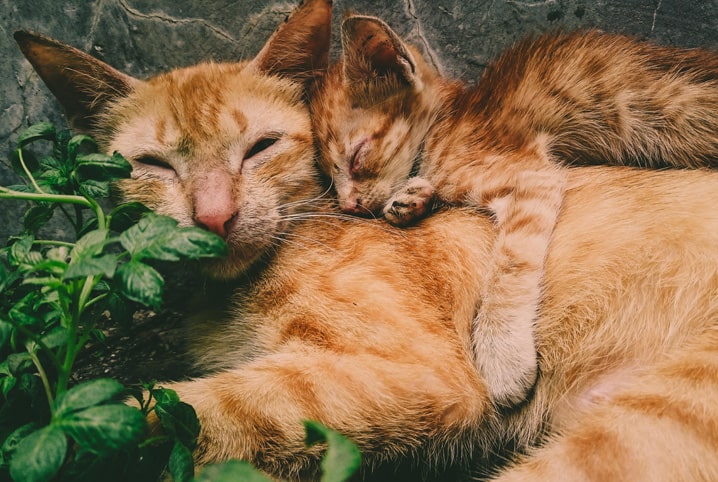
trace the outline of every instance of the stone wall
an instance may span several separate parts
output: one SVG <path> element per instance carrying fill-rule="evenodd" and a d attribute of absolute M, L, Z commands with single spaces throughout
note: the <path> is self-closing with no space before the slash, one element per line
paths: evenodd
<path fill-rule="evenodd" d="M 273 2 L 254 0 L 0 0 L 0 159 L 4 162 L 19 133 L 31 123 L 47 120 L 62 124 L 63 118 L 54 100 L 19 52 L 12 38 L 12 31 L 21 28 L 35 30 L 83 49 L 132 76 L 145 77 L 172 68 L 210 59 L 225 61 L 252 57 L 295 2 Z M 444 73 L 474 82 L 487 62 L 511 42 L 527 34 L 559 28 L 599 27 L 605 30 L 627 33 L 669 44 L 718 48 L 718 0 L 391 0 L 383 2 L 335 0 L 336 21 L 349 9 L 382 17 L 400 33 L 419 46 Z M 4 201 L 0 208 L 0 239 L 18 228 L 21 206 Z M 15 182 L 14 175 L 0 164 L 0 184 Z"/>

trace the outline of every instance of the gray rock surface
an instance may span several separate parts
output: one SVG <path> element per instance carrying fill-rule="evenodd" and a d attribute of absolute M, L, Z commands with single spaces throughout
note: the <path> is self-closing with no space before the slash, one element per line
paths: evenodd
<path fill-rule="evenodd" d="M 7 160 L 7 153 L 24 127 L 46 119 L 62 125 L 63 117 L 54 100 L 19 52 L 12 38 L 12 32 L 20 28 L 36 30 L 89 52 L 119 69 L 137 77 L 146 77 L 168 69 L 210 59 L 225 61 L 252 57 L 295 2 L 271 2 L 259 0 L 63 0 L 0 0 L 0 160 Z M 381 2 L 336 0 L 335 5 L 337 23 L 347 9 L 382 17 L 400 33 L 419 46 L 445 74 L 475 82 L 488 61 L 509 44 L 522 36 L 557 28 L 596 27 L 611 31 L 628 33 L 670 44 L 718 48 L 718 0 L 403 0 Z M 0 239 L 17 230 L 22 206 L 4 202 L 0 214 Z M 15 182 L 13 174 L 0 164 L 0 184 Z"/>

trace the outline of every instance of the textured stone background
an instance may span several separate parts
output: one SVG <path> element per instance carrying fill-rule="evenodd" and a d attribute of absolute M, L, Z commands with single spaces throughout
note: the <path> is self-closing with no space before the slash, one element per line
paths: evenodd
<path fill-rule="evenodd" d="M 134 76 L 145 77 L 174 67 L 183 66 L 207 59 L 232 60 L 251 57 L 293 6 L 295 2 L 271 2 L 256 0 L 0 0 L 0 160 L 4 161 L 19 132 L 29 124 L 44 120 L 64 122 L 60 111 L 44 86 L 20 54 L 12 38 L 12 32 L 19 28 L 33 29 L 83 49 Z M 392 0 L 383 2 L 335 0 L 336 20 L 348 9 L 380 16 L 422 49 L 444 73 L 474 82 L 487 62 L 511 42 L 524 35 L 556 28 L 595 27 L 632 34 L 670 44 L 718 48 L 718 0 Z M 19 227 L 20 206 L 4 202 L 0 210 L 0 240 Z M 14 175 L 0 164 L 0 184 L 15 183 Z"/>

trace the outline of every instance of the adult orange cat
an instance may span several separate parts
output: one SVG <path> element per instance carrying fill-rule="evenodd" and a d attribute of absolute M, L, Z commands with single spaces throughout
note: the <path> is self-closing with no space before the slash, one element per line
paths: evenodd
<path fill-rule="evenodd" d="M 426 214 L 436 195 L 445 202 L 491 209 L 498 231 L 489 269 L 481 288 L 482 300 L 473 328 L 474 358 L 495 402 L 509 406 L 523 400 L 536 378 L 536 362 L 533 325 L 539 310 L 544 262 L 563 197 L 567 175 L 559 163 L 694 167 L 718 165 L 718 54 L 707 50 L 664 47 L 619 35 L 590 31 L 546 34 L 517 43 L 489 65 L 475 88 L 442 77 L 379 18 L 355 15 L 343 20 L 343 61 L 334 67 L 312 105 L 324 172 L 331 176 L 344 211 L 355 213 L 382 213 L 394 224 L 406 224 Z"/>
<path fill-rule="evenodd" d="M 319 449 L 304 447 L 301 419 L 315 419 L 352 437 L 363 451 L 364 477 L 378 464 L 411 457 L 417 466 L 439 468 L 449 464 L 469 464 L 474 456 L 512 442 L 526 450 L 548 436 L 542 449 L 498 477 L 540 480 L 677 480 L 718 478 L 718 460 L 714 428 L 718 423 L 718 305 L 715 294 L 718 281 L 718 175 L 707 172 L 651 172 L 603 167 L 570 171 L 568 190 L 547 260 L 545 300 L 536 330 L 541 372 L 533 397 L 511 414 L 497 412 L 471 359 L 471 324 L 495 236 L 491 221 L 469 210 L 451 209 L 431 217 L 415 229 L 397 230 L 379 221 L 340 218 L 327 204 L 317 170 L 309 113 L 303 99 L 311 72 L 326 64 L 331 5 L 325 0 L 307 0 L 282 26 L 255 59 L 237 64 L 206 64 L 180 69 L 141 82 L 63 44 L 28 32 L 15 34 L 21 48 L 76 122 L 100 139 L 104 149 L 124 153 L 134 165 L 134 178 L 120 186 L 127 199 L 140 200 L 186 224 L 199 224 L 224 235 L 230 247 L 227 259 L 205 268 L 222 278 L 236 277 L 236 289 L 225 316 L 199 319 L 192 328 L 193 351 L 207 376 L 167 385 L 195 407 L 202 424 L 196 455 L 199 464 L 231 458 L 248 459 L 275 477 L 312 479 L 318 470 Z"/>

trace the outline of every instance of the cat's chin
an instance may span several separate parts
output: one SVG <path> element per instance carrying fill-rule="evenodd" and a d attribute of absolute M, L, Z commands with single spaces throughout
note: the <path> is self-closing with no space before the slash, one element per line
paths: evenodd
<path fill-rule="evenodd" d="M 267 247 L 258 242 L 248 246 L 237 247 L 228 241 L 228 251 L 226 256 L 220 258 L 208 259 L 203 260 L 201 264 L 201 269 L 204 275 L 210 278 L 220 281 L 229 281 L 240 277 L 249 271 L 258 261 L 264 257 Z"/>
<path fill-rule="evenodd" d="M 251 260 L 229 256 L 218 259 L 206 260 L 202 262 L 201 267 L 203 274 L 210 278 L 220 281 L 229 281 L 238 278 L 250 269 L 259 256 L 255 257 Z"/>

